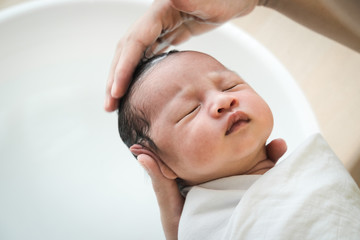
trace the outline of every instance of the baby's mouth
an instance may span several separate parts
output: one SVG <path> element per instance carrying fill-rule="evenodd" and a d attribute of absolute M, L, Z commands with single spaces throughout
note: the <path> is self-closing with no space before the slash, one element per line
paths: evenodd
<path fill-rule="evenodd" d="M 244 126 L 250 122 L 250 120 L 246 114 L 240 111 L 237 111 L 230 115 L 227 126 L 228 126 L 225 135 L 228 135 L 236 131 Z"/>

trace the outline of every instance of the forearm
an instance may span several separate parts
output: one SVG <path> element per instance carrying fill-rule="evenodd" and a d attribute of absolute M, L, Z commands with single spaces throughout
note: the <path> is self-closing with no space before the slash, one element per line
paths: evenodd
<path fill-rule="evenodd" d="M 353 49 L 354 50 L 360 52 L 360 0 L 260 0 L 258 5 L 263 5 L 279 12 L 301 24 L 317 32 Z"/>

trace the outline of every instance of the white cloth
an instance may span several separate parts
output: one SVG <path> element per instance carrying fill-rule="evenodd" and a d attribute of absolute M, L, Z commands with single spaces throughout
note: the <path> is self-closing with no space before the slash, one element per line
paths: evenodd
<path fill-rule="evenodd" d="M 310 138 L 285 160 L 280 163 L 263 175 L 249 175 L 237 176 L 215 180 L 207 183 L 192 187 L 187 194 L 185 203 L 179 226 L 179 239 L 217 239 L 242 239 L 259 239 L 263 240 L 270 239 L 283 240 L 296 239 L 306 240 L 321 239 L 337 239 L 360 240 L 360 190 L 343 165 L 337 158 L 323 138 L 318 134 Z"/>

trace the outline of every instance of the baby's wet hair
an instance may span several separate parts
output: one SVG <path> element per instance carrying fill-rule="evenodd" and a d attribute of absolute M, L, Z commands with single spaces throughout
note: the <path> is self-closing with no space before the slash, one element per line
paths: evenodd
<path fill-rule="evenodd" d="M 141 84 L 142 76 L 158 63 L 160 62 L 168 56 L 178 52 L 179 51 L 174 50 L 169 52 L 156 55 L 150 58 L 143 58 L 138 64 L 132 76 L 130 84 L 126 94 L 119 100 L 118 105 L 118 128 L 120 136 L 122 140 L 129 148 L 135 144 L 139 144 L 152 150 L 157 152 L 158 148 L 154 142 L 150 137 L 149 133 L 150 129 L 150 122 L 146 112 L 131 105 L 130 100 L 133 95 Z"/>

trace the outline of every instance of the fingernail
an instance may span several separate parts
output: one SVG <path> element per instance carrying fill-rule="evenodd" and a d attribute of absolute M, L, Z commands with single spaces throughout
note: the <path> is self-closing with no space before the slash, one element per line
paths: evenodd
<path fill-rule="evenodd" d="M 109 96 L 106 96 L 105 99 L 104 104 L 104 108 L 107 110 L 109 107 Z"/>
<path fill-rule="evenodd" d="M 170 46 L 169 42 L 167 41 L 162 41 L 162 42 L 158 44 L 155 48 L 153 52 L 155 53 L 153 54 L 157 54 L 164 49 Z"/>
<path fill-rule="evenodd" d="M 147 48 L 144 55 L 146 59 L 147 58 L 150 58 L 154 55 L 151 50 L 151 48 Z"/>
<path fill-rule="evenodd" d="M 116 97 L 117 94 L 116 95 L 117 92 L 117 85 L 118 84 L 114 83 L 111 90 L 111 95 L 113 98 L 117 98 L 117 95 Z"/>

